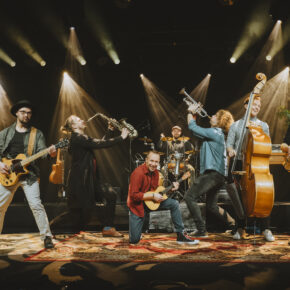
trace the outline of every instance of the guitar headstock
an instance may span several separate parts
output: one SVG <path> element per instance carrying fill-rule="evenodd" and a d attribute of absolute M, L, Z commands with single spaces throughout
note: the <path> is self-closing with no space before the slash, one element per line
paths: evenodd
<path fill-rule="evenodd" d="M 183 181 L 190 177 L 191 175 L 190 171 L 188 171 L 184 173 L 182 177 L 182 179 Z"/>
<path fill-rule="evenodd" d="M 66 137 L 65 139 L 63 139 L 56 144 L 55 145 L 56 149 L 61 148 L 67 147 L 69 143 L 69 141 Z"/>

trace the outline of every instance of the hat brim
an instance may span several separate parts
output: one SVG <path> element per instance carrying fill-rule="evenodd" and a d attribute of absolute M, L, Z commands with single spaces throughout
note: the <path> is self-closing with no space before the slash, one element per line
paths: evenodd
<path fill-rule="evenodd" d="M 24 102 L 19 102 L 12 106 L 12 109 L 11 107 L 10 111 L 13 116 L 16 116 L 17 111 L 22 108 L 25 107 L 30 108 L 32 111 L 34 108 L 34 107 L 30 102 L 22 101 Z"/>

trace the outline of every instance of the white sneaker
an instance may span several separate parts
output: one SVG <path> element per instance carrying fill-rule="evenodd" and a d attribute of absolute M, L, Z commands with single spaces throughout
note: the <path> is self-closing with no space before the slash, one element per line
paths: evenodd
<path fill-rule="evenodd" d="M 239 232 L 240 231 L 236 231 L 236 233 L 232 236 L 234 240 L 241 240 L 241 236 Z"/>
<path fill-rule="evenodd" d="M 264 231 L 263 230 L 263 234 L 266 241 L 271 242 L 275 241 L 275 238 L 272 233 L 271 230 L 267 229 Z"/>
<path fill-rule="evenodd" d="M 244 237 L 246 233 L 244 229 L 240 228 L 238 228 L 236 232 L 233 236 L 233 239 L 236 240 L 241 240 L 243 237 L 244 239 Z"/>

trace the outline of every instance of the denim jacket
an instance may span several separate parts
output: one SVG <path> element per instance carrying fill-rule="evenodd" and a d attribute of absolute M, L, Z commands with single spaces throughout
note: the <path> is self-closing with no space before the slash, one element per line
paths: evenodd
<path fill-rule="evenodd" d="M 237 150 L 238 145 L 239 141 L 242 131 L 243 124 L 245 117 L 244 115 L 244 117 L 237 121 L 232 124 L 228 133 L 226 144 L 227 148 L 232 148 L 235 150 Z M 268 124 L 260 120 L 256 117 L 252 118 L 250 118 L 250 121 L 262 127 L 263 131 L 269 136 L 270 136 L 269 128 Z M 237 158 L 241 160 L 243 159 L 242 155 L 243 156 L 241 152 L 240 154 L 241 155 Z"/>
<path fill-rule="evenodd" d="M 203 142 L 200 151 L 200 173 L 203 174 L 207 170 L 214 170 L 218 172 L 224 176 L 227 176 L 227 160 L 225 142 L 225 137 L 223 132 L 221 128 L 214 127 L 210 128 L 203 128 L 197 125 L 195 120 L 191 120 L 189 124 L 189 128 L 193 133 L 196 137 L 200 138 Z"/>
<path fill-rule="evenodd" d="M 5 153 L 5 151 L 8 147 L 10 142 L 14 136 L 16 127 L 16 123 L 13 123 L 12 125 L 0 131 L 0 158 L 6 157 L 9 158 L 10 156 Z M 32 155 L 37 153 L 42 150 L 46 148 L 45 139 L 43 133 L 39 130 L 37 129 Z M 39 169 L 35 162 L 32 162 L 28 167 L 29 173 L 26 175 L 24 175 L 29 185 L 33 183 L 38 179 L 39 175 Z M 28 145 L 31 128 L 30 127 L 26 133 L 25 131 L 24 142 L 24 154 L 27 155 Z M 44 158 L 48 155 L 46 154 L 41 158 Z"/>

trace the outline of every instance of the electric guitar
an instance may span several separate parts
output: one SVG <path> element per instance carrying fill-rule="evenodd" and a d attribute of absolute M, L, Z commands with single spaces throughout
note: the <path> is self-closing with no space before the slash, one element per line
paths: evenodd
<path fill-rule="evenodd" d="M 147 192 L 148 193 L 158 193 L 163 195 L 163 199 L 165 200 L 168 198 L 167 193 L 173 188 L 173 184 L 167 187 L 159 186 L 158 186 L 156 190 Z M 144 202 L 149 209 L 153 211 L 158 209 L 161 203 L 154 200 L 145 200 Z M 183 181 L 190 177 L 191 173 L 188 171 L 187 172 L 183 174 L 183 176 L 179 179 L 177 181 L 179 184 L 182 180 Z"/>
<path fill-rule="evenodd" d="M 0 173 L 0 183 L 4 186 L 6 187 L 15 185 L 18 181 L 20 176 L 29 173 L 29 171 L 26 167 L 32 162 L 37 159 L 47 154 L 48 154 L 48 148 L 46 148 L 35 154 L 31 156 L 27 157 L 23 154 L 18 154 L 15 159 L 10 159 L 4 158 L 0 161 L 7 165 L 9 169 L 9 173 L 7 174 Z M 56 149 L 58 148 L 62 148 L 68 145 L 69 142 L 68 139 L 65 139 L 55 144 Z"/>

